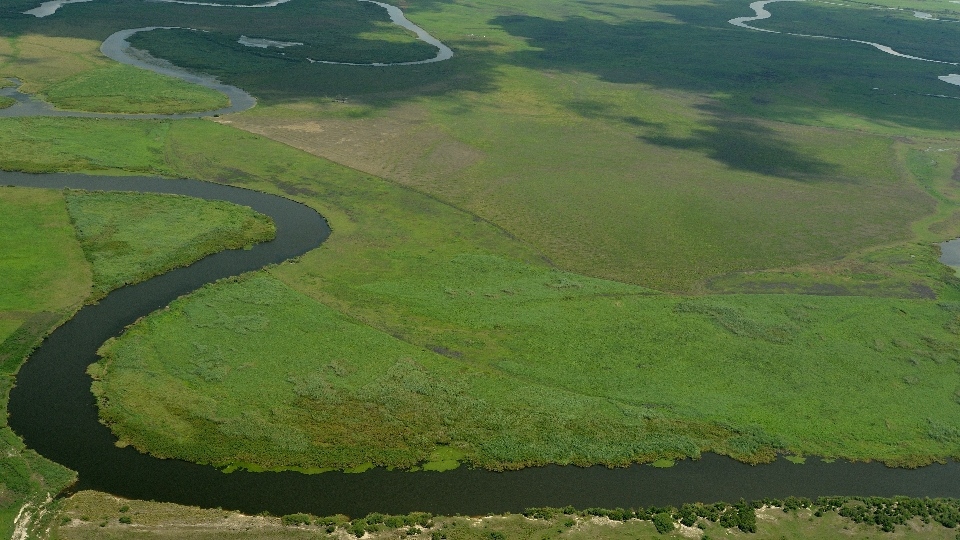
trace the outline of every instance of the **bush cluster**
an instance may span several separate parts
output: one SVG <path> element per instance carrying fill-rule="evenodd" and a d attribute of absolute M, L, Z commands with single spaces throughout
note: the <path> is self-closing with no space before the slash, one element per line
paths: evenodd
<path fill-rule="evenodd" d="M 960 499 L 924 499 L 904 497 L 887 498 L 875 497 L 822 497 L 817 501 L 818 513 L 828 510 L 836 510 L 838 514 L 859 523 L 876 525 L 886 532 L 893 532 L 897 525 L 903 525 L 909 520 L 919 516 L 926 524 L 933 520 L 948 528 L 956 528 L 960 521 Z"/>
<path fill-rule="evenodd" d="M 388 515 L 374 512 L 369 514 L 365 517 L 351 521 L 347 516 L 339 515 L 317 518 L 308 514 L 301 513 L 284 515 L 280 518 L 284 525 L 291 526 L 314 525 L 325 529 L 329 533 L 333 533 L 340 527 L 360 539 L 367 532 L 375 532 L 385 529 L 396 529 L 407 528 L 407 535 L 419 534 L 421 528 L 429 528 L 434 525 L 432 513 L 415 512 L 404 515 Z"/>
<path fill-rule="evenodd" d="M 755 505 L 742 500 L 734 505 L 723 502 L 707 505 L 699 503 L 683 505 L 680 509 L 671 506 L 663 507 L 652 506 L 648 508 L 630 509 L 618 508 L 614 509 L 592 508 L 579 511 L 570 506 L 562 508 L 539 507 L 527 509 L 523 514 L 527 517 L 538 519 L 552 519 L 558 515 L 572 515 L 605 517 L 615 521 L 624 521 L 632 519 L 648 520 L 653 522 L 659 533 L 664 533 L 674 530 L 677 521 L 685 526 L 694 526 L 700 518 L 714 522 L 719 522 L 722 526 L 730 528 L 736 527 L 745 532 L 756 532 Z"/>
<path fill-rule="evenodd" d="M 752 533 L 757 531 L 756 509 L 767 507 L 776 507 L 788 512 L 812 508 L 814 517 L 822 517 L 826 512 L 835 511 L 841 516 L 861 524 L 874 524 L 886 532 L 893 532 L 896 526 L 918 517 L 926 523 L 936 522 L 947 528 L 956 528 L 960 523 L 960 499 L 939 499 L 900 497 L 889 498 L 875 497 L 820 497 L 815 502 L 807 498 L 790 496 L 784 499 L 766 498 L 748 502 L 742 499 L 736 504 L 721 502 L 710 504 L 685 504 L 679 508 L 654 506 L 634 510 L 619 508 L 615 509 L 591 508 L 579 511 L 571 506 L 561 508 L 541 507 L 528 509 L 522 514 L 529 518 L 550 520 L 560 515 L 599 516 L 618 521 L 636 519 L 652 521 L 659 532 L 664 533 L 673 530 L 678 522 L 686 527 L 694 526 L 701 519 L 717 523 L 726 528 L 735 528 Z"/>

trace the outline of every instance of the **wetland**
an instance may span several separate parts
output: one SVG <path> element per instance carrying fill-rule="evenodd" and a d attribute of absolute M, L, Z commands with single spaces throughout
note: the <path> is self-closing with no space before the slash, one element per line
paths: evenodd
<path fill-rule="evenodd" d="M 940 69 L 925 37 L 950 34 L 951 8 L 891 11 L 786 3 L 745 18 L 743 3 L 603 12 L 565 3 L 552 13 L 532 1 L 504 14 L 488 6 L 413 5 L 406 11 L 359 1 L 310 6 L 272 2 L 255 37 L 238 10 L 203 2 L 146 3 L 136 12 L 121 7 L 108 25 L 98 1 L 66 6 L 48 16 L 10 20 L 59 36 L 19 33 L 0 43 L 2 74 L 22 80 L 24 90 L 66 110 L 54 110 L 6 87 L 15 103 L 0 123 L 0 169 L 86 174 L 41 176 L 7 173 L 2 183 L 168 192 L 239 202 L 274 217 L 278 239 L 202 258 L 200 262 L 110 293 L 54 330 L 20 371 L 10 400 L 11 425 L 29 448 L 80 473 L 73 489 L 259 512 L 347 513 L 428 511 L 440 513 L 515 512 L 529 506 L 624 506 L 830 494 L 956 496 L 959 425 L 956 391 L 958 281 L 949 265 L 952 244 L 935 245 L 960 234 L 955 168 L 959 151 Z M 699 40 L 727 40 L 748 55 L 691 56 L 707 76 L 661 62 Z M 93 268 L 111 263 L 89 253 L 124 237 L 77 221 L 77 241 Z M 283 28 L 312 9 L 340 40 Z M 159 77 L 144 81 L 144 101 L 129 100 L 139 67 Z M 809 14 L 828 39 L 810 39 L 796 14 Z M 779 92 L 800 76 L 810 83 L 801 93 Z M 844 87 L 870 97 L 851 101 Z M 70 27 L 72 16 L 94 25 Z"/>

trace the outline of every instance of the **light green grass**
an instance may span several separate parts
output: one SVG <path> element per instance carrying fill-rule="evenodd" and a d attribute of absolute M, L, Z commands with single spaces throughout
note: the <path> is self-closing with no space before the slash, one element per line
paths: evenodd
<path fill-rule="evenodd" d="M 248 208 L 220 201 L 207 201 L 183 196 L 110 192 L 67 191 L 65 197 L 68 209 L 84 252 L 92 267 L 95 294 L 101 295 L 126 284 L 136 283 L 174 268 L 187 265 L 207 255 L 227 249 L 237 249 L 275 238 L 275 227 L 269 218 Z"/>
<path fill-rule="evenodd" d="M 16 102 L 17 101 L 12 98 L 6 97 L 0 97 L 0 109 L 8 108 L 9 107 L 15 104 Z"/>
<path fill-rule="evenodd" d="M 43 89 L 43 97 L 60 109 L 110 113 L 130 113 L 172 114 L 215 110 L 229 106 L 229 100 L 223 94 L 203 87 L 127 65 L 110 65 L 80 73 Z"/>
<path fill-rule="evenodd" d="M 0 191 L 0 223 L 4 232 L 0 237 L 0 273 L 4 276 L 0 283 L 0 312 L 21 311 L 27 312 L 54 311 L 75 307 L 90 294 L 91 273 L 77 242 L 62 195 L 55 191 L 22 188 L 2 187 Z"/>
<path fill-rule="evenodd" d="M 157 167 L 158 154 L 162 155 L 166 133 L 170 127 L 169 123 L 160 121 L 126 122 L 92 119 L 66 119 L 47 117 L 5 119 L 0 122 L 0 165 L 4 170 L 20 170 L 28 172 L 79 171 L 113 168 L 134 172 L 147 172 L 171 175 L 169 168 Z"/>

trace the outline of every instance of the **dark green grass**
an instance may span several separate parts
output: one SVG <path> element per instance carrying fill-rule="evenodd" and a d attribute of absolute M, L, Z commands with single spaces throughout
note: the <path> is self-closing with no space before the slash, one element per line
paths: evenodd
<path fill-rule="evenodd" d="M 16 100 L 6 97 L 0 97 L 0 109 L 6 108 L 11 106 L 15 104 Z"/>
<path fill-rule="evenodd" d="M 84 72 L 43 89 L 44 98 L 61 109 L 113 113 L 146 113 L 169 114 L 220 109 L 229 105 L 229 100 L 222 94 L 202 87 L 126 65 L 113 65 Z"/>
<path fill-rule="evenodd" d="M 113 192 L 67 191 L 65 196 L 68 209 L 82 247 L 93 271 L 94 295 L 102 295 L 120 286 L 139 282 L 177 267 L 185 266 L 207 255 L 227 249 L 238 249 L 275 238 L 275 227 L 269 218 L 248 208 L 220 201 L 207 201 L 183 196 Z"/>

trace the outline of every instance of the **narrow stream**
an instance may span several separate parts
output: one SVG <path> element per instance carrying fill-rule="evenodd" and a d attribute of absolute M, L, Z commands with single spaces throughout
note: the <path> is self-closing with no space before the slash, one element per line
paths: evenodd
<path fill-rule="evenodd" d="M 243 189 L 192 180 L 172 180 L 144 177 L 104 177 L 69 174 L 34 175 L 0 172 L 0 184 L 34 187 L 121 190 L 180 194 L 243 204 L 272 217 L 277 225 L 277 238 L 248 250 L 225 251 L 189 266 L 113 292 L 96 305 L 85 306 L 76 316 L 49 336 L 21 369 L 9 402 L 10 424 L 31 449 L 80 473 L 76 490 L 93 489 L 131 498 L 255 512 L 365 515 L 370 512 L 404 513 L 417 510 L 449 515 L 517 512 L 531 506 L 630 507 L 792 496 L 849 495 L 960 497 L 960 464 L 933 465 L 915 470 L 893 469 L 877 463 L 826 463 L 811 457 L 804 466 L 781 459 L 772 464 L 752 466 L 709 453 L 697 461 L 683 461 L 668 469 L 638 464 L 627 468 L 547 466 L 500 473 L 463 467 L 447 472 L 411 472 L 376 469 L 360 474 L 332 472 L 322 474 L 221 472 L 215 468 L 176 460 L 157 459 L 129 447 L 117 448 L 111 431 L 100 423 L 85 367 L 96 361 L 98 346 L 134 321 L 211 281 L 295 257 L 318 246 L 330 234 L 325 220 L 312 209 L 284 198 Z"/>

